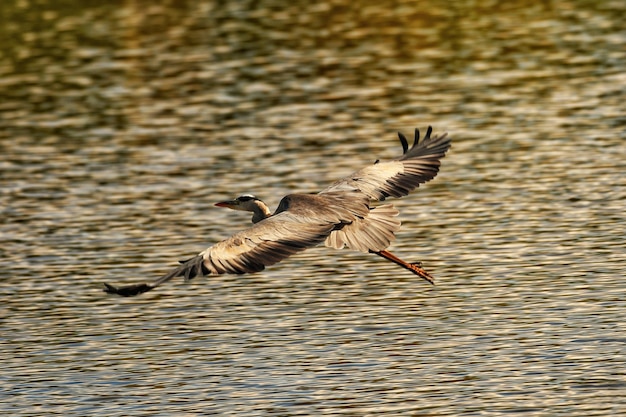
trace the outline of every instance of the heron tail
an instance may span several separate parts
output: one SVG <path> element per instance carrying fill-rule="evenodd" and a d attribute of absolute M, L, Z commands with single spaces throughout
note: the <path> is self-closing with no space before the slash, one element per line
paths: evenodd
<path fill-rule="evenodd" d="M 200 255 L 199 255 L 185 261 L 181 261 L 181 265 L 159 278 L 151 282 L 117 287 L 104 282 L 104 287 L 103 291 L 110 294 L 116 294 L 125 297 L 130 297 L 142 294 L 149 291 L 170 280 L 176 277 L 183 276 L 186 281 L 200 275 L 207 275 L 209 272 L 204 263 L 204 258 Z"/>

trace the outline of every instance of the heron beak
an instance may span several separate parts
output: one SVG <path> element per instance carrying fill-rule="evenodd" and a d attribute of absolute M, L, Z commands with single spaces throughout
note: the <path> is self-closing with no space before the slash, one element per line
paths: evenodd
<path fill-rule="evenodd" d="M 226 201 L 215 203 L 215 206 L 220 207 L 224 207 L 233 209 L 240 204 L 239 203 L 237 200 L 232 200 L 230 201 Z"/>

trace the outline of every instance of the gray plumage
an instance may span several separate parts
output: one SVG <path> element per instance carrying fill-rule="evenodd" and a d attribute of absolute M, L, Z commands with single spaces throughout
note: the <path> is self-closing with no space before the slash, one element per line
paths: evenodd
<path fill-rule="evenodd" d="M 404 152 L 401 157 L 387 162 L 377 162 L 341 179 L 317 194 L 291 194 L 284 197 L 273 214 L 262 201 L 251 195 L 243 195 L 232 201 L 217 203 L 217 206 L 252 212 L 252 226 L 210 247 L 155 281 L 147 283 L 117 287 L 105 283 L 105 292 L 127 296 L 132 296 L 146 292 L 177 276 L 182 276 L 189 280 L 199 275 L 220 274 L 240 274 L 257 272 L 305 249 L 323 243 L 327 246 L 338 249 L 345 247 L 359 251 L 375 253 L 405 268 L 431 282 L 433 278 L 417 264 L 406 263 L 385 250 L 392 242 L 401 224 L 397 218 L 398 212 L 390 203 L 371 208 L 371 201 L 382 201 L 389 197 L 402 197 L 437 175 L 441 160 L 450 146 L 450 140 L 446 134 L 431 136 L 433 130 L 429 127 L 423 141 L 419 142 L 419 130 L 415 129 L 415 140 L 410 150 L 405 136 L 398 133 Z"/>

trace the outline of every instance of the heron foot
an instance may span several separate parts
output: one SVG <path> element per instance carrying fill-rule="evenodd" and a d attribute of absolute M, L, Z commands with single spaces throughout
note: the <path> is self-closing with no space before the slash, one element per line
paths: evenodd
<path fill-rule="evenodd" d="M 429 273 L 421 267 L 421 262 L 417 262 L 413 263 L 410 263 L 408 269 L 415 274 L 419 276 L 430 283 L 430 284 L 434 285 L 434 277 Z"/>

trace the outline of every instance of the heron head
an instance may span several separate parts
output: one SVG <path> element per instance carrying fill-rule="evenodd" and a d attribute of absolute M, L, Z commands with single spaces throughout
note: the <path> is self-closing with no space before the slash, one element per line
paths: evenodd
<path fill-rule="evenodd" d="M 247 195 L 242 195 L 233 200 L 220 202 L 216 203 L 215 206 L 222 207 L 226 207 L 235 210 L 253 212 L 252 222 L 256 223 L 265 219 L 271 216 L 271 212 L 265 203 L 251 194 L 245 194 Z"/>
<path fill-rule="evenodd" d="M 233 200 L 219 202 L 214 205 L 220 207 L 226 207 L 234 210 L 254 212 L 260 200 L 253 195 L 249 194 L 245 194 L 238 197 Z"/>

